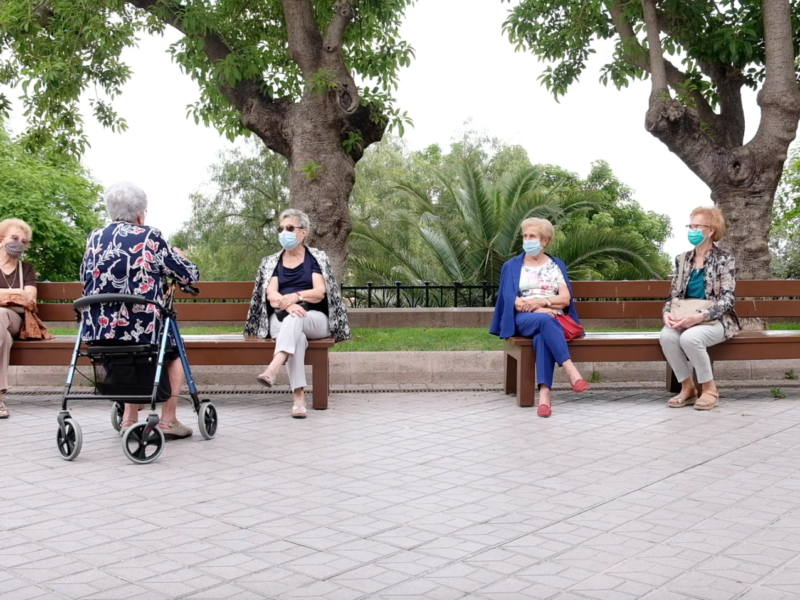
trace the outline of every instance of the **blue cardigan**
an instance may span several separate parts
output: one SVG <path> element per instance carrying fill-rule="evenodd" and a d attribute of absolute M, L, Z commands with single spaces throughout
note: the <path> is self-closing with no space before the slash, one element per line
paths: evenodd
<path fill-rule="evenodd" d="M 519 284 L 523 262 L 525 254 L 523 253 L 506 262 L 502 268 L 499 289 L 492 321 L 489 332 L 504 339 L 514 336 L 516 332 L 514 303 L 519 294 Z M 572 299 L 573 296 L 571 285 L 566 266 L 560 259 L 547 255 L 557 264 L 563 275 Z M 569 305 L 563 309 L 564 313 L 569 315 L 576 323 L 580 324 L 575 305 L 571 300 Z"/>

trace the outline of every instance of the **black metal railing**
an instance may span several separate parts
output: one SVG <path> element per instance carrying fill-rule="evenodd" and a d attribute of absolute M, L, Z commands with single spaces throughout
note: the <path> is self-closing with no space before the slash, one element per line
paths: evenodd
<path fill-rule="evenodd" d="M 378 285 L 368 282 L 363 286 L 342 286 L 342 293 L 347 305 L 354 308 L 399 308 L 420 307 L 429 308 L 458 307 L 494 307 L 498 288 L 484 281 L 480 284 L 464 284 L 456 281 L 451 285 L 441 285 L 425 281 L 420 285 L 406 285 L 398 281 L 391 285 Z"/>

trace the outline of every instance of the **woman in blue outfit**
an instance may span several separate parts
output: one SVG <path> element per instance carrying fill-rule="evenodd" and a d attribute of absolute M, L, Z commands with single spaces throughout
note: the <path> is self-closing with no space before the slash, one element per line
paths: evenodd
<path fill-rule="evenodd" d="M 506 262 L 502 269 L 499 290 L 490 332 L 504 339 L 516 336 L 532 337 L 536 358 L 537 379 L 539 384 L 539 402 L 537 414 L 541 417 L 548 417 L 552 414 L 551 405 L 551 393 L 555 363 L 563 366 L 574 391 L 581 392 L 589 388 L 571 359 L 563 329 L 555 316 L 566 313 L 579 323 L 577 313 L 571 301 L 572 296 L 570 282 L 565 264 L 560 260 L 547 254 L 543 251 L 554 237 L 554 226 L 546 219 L 530 218 L 523 221 L 521 225 L 524 253 Z"/>

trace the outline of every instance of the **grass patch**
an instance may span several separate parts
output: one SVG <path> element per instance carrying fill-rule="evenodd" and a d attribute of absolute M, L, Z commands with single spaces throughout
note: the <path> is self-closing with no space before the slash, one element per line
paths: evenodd
<path fill-rule="evenodd" d="M 352 329 L 352 339 L 335 347 L 332 351 L 347 352 L 390 351 L 479 351 L 502 350 L 503 342 L 498 337 L 491 335 L 485 329 L 465 328 L 399 328 L 395 329 Z"/>
<path fill-rule="evenodd" d="M 502 350 L 502 342 L 498 337 L 490 335 L 485 329 L 465 328 L 418 328 L 376 329 L 352 329 L 352 339 L 333 348 L 334 352 L 401 351 L 447 351 Z M 183 335 L 204 335 L 241 333 L 242 327 L 189 327 L 181 330 Z M 77 329 L 50 329 L 54 335 L 76 335 Z"/>
<path fill-rule="evenodd" d="M 769 330 L 800 330 L 800 323 L 771 323 L 767 325 Z"/>

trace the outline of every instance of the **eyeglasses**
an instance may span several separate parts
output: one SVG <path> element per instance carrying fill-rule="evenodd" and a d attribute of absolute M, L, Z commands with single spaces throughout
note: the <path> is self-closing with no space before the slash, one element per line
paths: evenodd
<path fill-rule="evenodd" d="M 710 227 L 709 225 L 695 224 L 688 224 L 690 225 L 686 225 L 686 228 L 691 231 L 699 231 L 705 228 Z"/>
<path fill-rule="evenodd" d="M 11 236 L 6 236 L 12 239 L 10 240 L 16 242 L 20 242 L 27 247 L 30 243 L 30 241 L 26 239 L 21 238 L 17 235 L 9 235 Z"/>
<path fill-rule="evenodd" d="M 293 232 L 297 229 L 300 230 L 305 229 L 301 226 L 296 226 L 289 224 L 291 225 L 283 226 L 278 226 L 276 231 L 280 234 L 285 230 L 288 232 Z"/>

